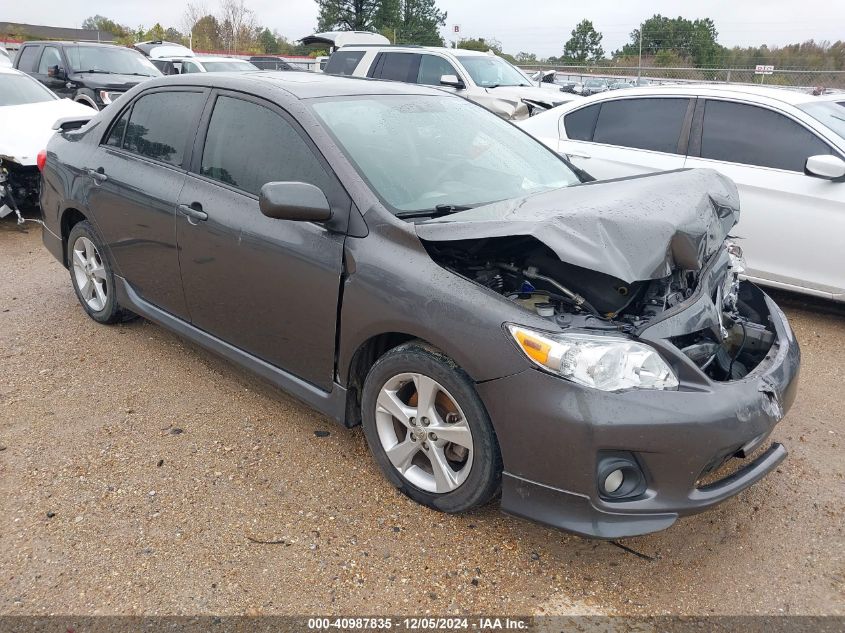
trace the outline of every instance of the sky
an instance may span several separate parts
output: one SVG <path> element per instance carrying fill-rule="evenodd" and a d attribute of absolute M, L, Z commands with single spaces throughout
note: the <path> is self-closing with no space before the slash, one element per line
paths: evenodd
<path fill-rule="evenodd" d="M 808 40 L 845 40 L 845 3 L 841 0 L 647 0 L 592 0 L 582 3 L 563 0 L 534 0 L 519 2 L 511 0 L 439 0 L 438 6 L 448 13 L 444 36 L 452 40 L 452 27 L 459 24 L 462 37 L 485 37 L 498 39 L 507 53 L 534 52 L 540 57 L 560 55 L 572 29 L 582 18 L 590 19 L 604 37 L 602 44 L 607 54 L 619 48 L 629 40 L 629 33 L 645 19 L 656 13 L 671 17 L 681 16 L 690 19 L 709 17 L 716 22 L 720 43 L 727 46 L 780 45 Z M 35 2 L 0 0 L 0 20 L 77 28 L 85 18 L 98 13 L 133 27 L 140 25 L 148 27 L 158 21 L 165 27 L 174 26 L 180 29 L 186 2 L 182 0 L 39 0 Z M 317 9 L 315 0 L 246 0 L 246 5 L 255 13 L 258 22 L 294 40 L 313 32 L 316 24 Z M 214 11 L 219 0 L 205 0 L 205 5 Z"/>

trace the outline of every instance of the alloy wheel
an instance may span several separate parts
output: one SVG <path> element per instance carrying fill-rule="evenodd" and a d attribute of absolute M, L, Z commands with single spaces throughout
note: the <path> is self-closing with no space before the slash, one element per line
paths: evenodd
<path fill-rule="evenodd" d="M 74 243 L 72 249 L 72 263 L 74 278 L 81 297 L 92 311 L 99 312 L 105 308 L 107 300 L 107 294 L 106 273 L 103 261 L 94 243 L 88 237 L 80 236 Z"/>
<path fill-rule="evenodd" d="M 473 440 L 471 431 L 463 412 L 453 396 L 441 385 L 430 377 L 417 373 L 405 373 L 394 376 L 386 382 L 379 393 L 375 414 L 378 437 L 390 462 L 405 479 L 422 490 L 438 494 L 451 492 L 464 483 L 470 473 L 473 457 Z"/>

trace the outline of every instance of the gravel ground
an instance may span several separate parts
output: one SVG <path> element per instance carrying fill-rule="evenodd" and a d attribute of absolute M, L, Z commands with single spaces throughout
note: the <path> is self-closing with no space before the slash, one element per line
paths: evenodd
<path fill-rule="evenodd" d="M 590 541 L 500 514 L 495 504 L 467 516 L 445 516 L 409 502 L 386 484 L 370 459 L 361 430 L 345 430 L 233 366 L 144 321 L 105 328 L 88 319 L 76 302 L 66 271 L 41 247 L 39 226 L 30 223 L 24 233 L 7 221 L 0 222 L 0 614 L 439 614 L 454 613 L 845 614 L 845 564 L 843 530 L 845 315 L 789 299 L 786 308 L 804 352 L 799 400 L 774 434 L 790 449 L 790 458 L 767 479 L 710 512 L 681 520 L 665 532 L 621 542 L 635 554 L 608 542 Z"/>

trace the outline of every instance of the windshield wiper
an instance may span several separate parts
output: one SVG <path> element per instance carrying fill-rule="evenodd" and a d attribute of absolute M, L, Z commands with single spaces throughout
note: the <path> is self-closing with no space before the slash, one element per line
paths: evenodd
<path fill-rule="evenodd" d="M 405 218 L 424 217 L 438 217 L 462 211 L 468 210 L 473 208 L 473 206 L 445 204 L 438 204 L 432 209 L 417 211 L 398 213 L 397 217 Z"/>
<path fill-rule="evenodd" d="M 83 74 L 113 74 L 111 71 L 95 69 L 90 69 L 88 70 L 76 71 Z"/>
<path fill-rule="evenodd" d="M 135 76 L 152 77 L 152 75 L 145 74 L 141 73 L 130 72 L 126 73 L 117 73 L 120 74 L 131 76 Z"/>

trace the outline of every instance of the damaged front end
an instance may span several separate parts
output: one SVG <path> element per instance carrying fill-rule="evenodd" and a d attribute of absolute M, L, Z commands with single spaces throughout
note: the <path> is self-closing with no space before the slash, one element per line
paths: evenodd
<path fill-rule="evenodd" d="M 745 269 L 740 248 L 725 238 L 738 219 L 738 203 L 735 187 L 728 180 L 709 170 L 688 170 L 620 181 L 597 183 L 483 207 L 417 225 L 417 231 L 433 259 L 450 270 L 505 297 L 525 309 L 550 321 L 550 331 L 593 332 L 655 343 L 659 349 L 669 343 L 712 381 L 741 380 L 764 360 L 777 339 L 763 293 L 739 278 Z M 675 371 L 690 369 L 675 353 Z"/>
<path fill-rule="evenodd" d="M 7 158 L 0 157 L 0 219 L 13 213 L 17 215 L 19 224 L 23 221 L 20 209 L 36 208 L 38 204 L 40 181 L 40 175 L 37 166 L 22 165 Z"/>

